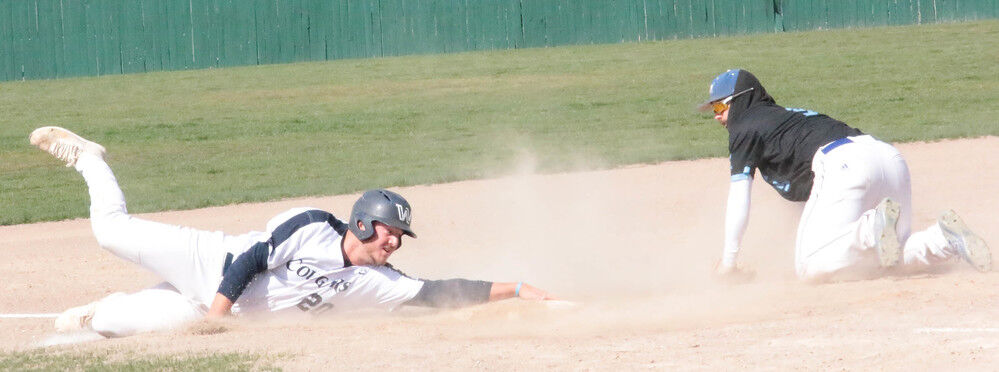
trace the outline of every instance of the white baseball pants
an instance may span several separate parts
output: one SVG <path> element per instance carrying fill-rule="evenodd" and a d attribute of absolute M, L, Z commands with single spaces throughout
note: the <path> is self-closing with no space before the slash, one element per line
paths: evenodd
<path fill-rule="evenodd" d="M 237 255 L 262 239 L 266 239 L 266 234 L 254 233 L 236 236 L 149 221 L 133 217 L 127 213 L 124 196 L 111 169 L 101 158 L 82 153 L 75 167 L 87 183 L 91 200 L 90 218 L 94 234 L 100 246 L 118 256 L 146 268 L 168 283 L 128 295 L 116 294 L 98 301 L 92 324 L 98 333 L 122 336 L 143 331 L 171 328 L 201 318 L 214 298 L 222 278 L 222 271 L 227 252 Z"/>
<path fill-rule="evenodd" d="M 905 265 L 925 265 L 947 259 L 954 255 L 937 224 L 916 233 L 911 233 L 912 208 L 910 174 L 905 160 L 895 148 L 868 135 L 849 137 L 852 142 L 841 145 L 824 153 L 825 146 L 816 152 L 811 166 L 815 176 L 813 187 L 799 224 L 796 245 L 796 272 L 801 279 L 819 279 L 847 268 L 869 271 L 877 268 L 876 254 L 872 249 L 875 243 L 873 228 L 874 209 L 883 198 L 889 197 L 900 204 L 901 212 L 897 225 L 897 233 L 903 248 L 903 261 Z"/>
<path fill-rule="evenodd" d="M 105 337 L 123 337 L 145 332 L 158 331 L 178 328 L 203 318 L 206 312 L 202 305 L 176 291 L 169 283 L 162 283 L 153 287 L 129 294 L 118 292 L 110 295 L 94 303 L 93 315 L 90 321 L 90 328 Z"/>

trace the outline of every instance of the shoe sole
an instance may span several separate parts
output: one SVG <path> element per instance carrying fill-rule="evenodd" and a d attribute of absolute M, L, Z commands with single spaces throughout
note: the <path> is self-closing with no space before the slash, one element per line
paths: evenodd
<path fill-rule="evenodd" d="M 963 221 L 953 210 L 949 210 L 942 215 L 939 220 L 942 231 L 949 244 L 953 247 L 960 247 L 963 239 L 964 250 L 960 252 L 963 258 L 977 270 L 981 272 L 987 272 L 991 270 L 991 265 L 992 259 L 990 250 L 985 241 L 969 229 Z"/>
<path fill-rule="evenodd" d="M 29 136 L 29 142 L 33 145 L 44 151 L 48 151 L 47 147 L 50 145 L 47 141 L 44 145 L 44 147 L 42 142 L 50 137 L 50 133 L 57 129 L 63 129 L 61 128 L 48 126 L 50 127 L 42 127 L 38 128 L 31 132 Z"/>
<path fill-rule="evenodd" d="M 900 213 L 900 206 L 895 202 L 890 199 L 885 199 L 882 203 L 884 206 L 885 226 L 878 238 L 877 244 L 877 251 L 880 263 L 883 268 L 892 267 L 898 265 L 901 259 L 901 246 L 899 242 L 896 228 Z"/>
<path fill-rule="evenodd" d="M 89 321 L 93 318 L 96 302 L 85 305 L 68 309 L 57 317 L 54 322 L 55 329 L 59 332 L 73 332 L 91 330 Z"/>
<path fill-rule="evenodd" d="M 81 152 L 87 152 L 97 156 L 103 159 L 106 155 L 106 149 L 101 145 L 95 142 L 88 140 L 65 128 L 54 126 L 47 126 L 35 129 L 29 136 L 29 140 L 30 144 L 58 158 L 58 156 L 50 151 L 52 144 L 60 138 L 67 137 L 71 138 L 77 141 L 81 144 L 80 149 Z M 71 166 L 75 161 L 75 159 L 66 165 Z"/>

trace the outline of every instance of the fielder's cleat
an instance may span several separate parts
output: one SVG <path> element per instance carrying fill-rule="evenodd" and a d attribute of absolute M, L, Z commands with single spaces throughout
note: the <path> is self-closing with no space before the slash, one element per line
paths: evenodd
<path fill-rule="evenodd" d="M 64 312 L 57 317 L 54 324 L 55 328 L 58 332 L 71 332 L 87 330 L 92 330 L 91 321 L 93 317 L 97 302 L 92 302 L 90 304 L 69 309 Z"/>
<path fill-rule="evenodd" d="M 875 207 L 874 224 L 873 230 L 875 239 L 875 244 L 874 249 L 878 256 L 881 267 L 887 268 L 895 266 L 899 264 L 901 260 L 901 245 L 899 241 L 896 228 L 900 213 L 900 206 L 895 202 L 889 198 L 885 198 Z"/>
<path fill-rule="evenodd" d="M 89 153 L 97 156 L 103 159 L 106 152 L 105 148 L 98 144 L 87 140 L 77 135 L 66 129 L 59 127 L 50 126 L 36 129 L 30 135 L 29 140 L 31 144 L 51 154 L 61 160 L 67 162 L 67 167 L 71 167 L 75 165 L 81 153 Z"/>
<path fill-rule="evenodd" d="M 989 248 L 984 240 L 970 230 L 960 217 L 952 210 L 948 210 L 938 218 L 938 224 L 942 231 L 948 243 L 962 258 L 973 266 L 977 270 L 983 272 L 987 272 L 991 270 L 991 253 Z"/>

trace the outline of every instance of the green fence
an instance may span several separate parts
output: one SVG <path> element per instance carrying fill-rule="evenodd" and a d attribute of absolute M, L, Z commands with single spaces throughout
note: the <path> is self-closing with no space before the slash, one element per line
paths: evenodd
<path fill-rule="evenodd" d="M 999 0 L 0 0 L 0 81 L 127 73 L 351 58 L 597 43 L 610 43 L 842 27 L 914 24 L 999 17 Z"/>

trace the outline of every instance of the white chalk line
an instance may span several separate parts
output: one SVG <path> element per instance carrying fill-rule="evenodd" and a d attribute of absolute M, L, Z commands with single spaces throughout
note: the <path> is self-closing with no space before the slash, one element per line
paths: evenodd
<path fill-rule="evenodd" d="M 923 328 L 918 328 L 914 329 L 914 333 L 999 333 L 999 327 L 973 327 L 967 328 L 945 327 L 925 327 Z"/>
<path fill-rule="evenodd" d="M 0 314 L 0 319 L 10 319 L 31 318 L 56 318 L 61 314 L 55 313 L 39 313 L 37 314 Z"/>

